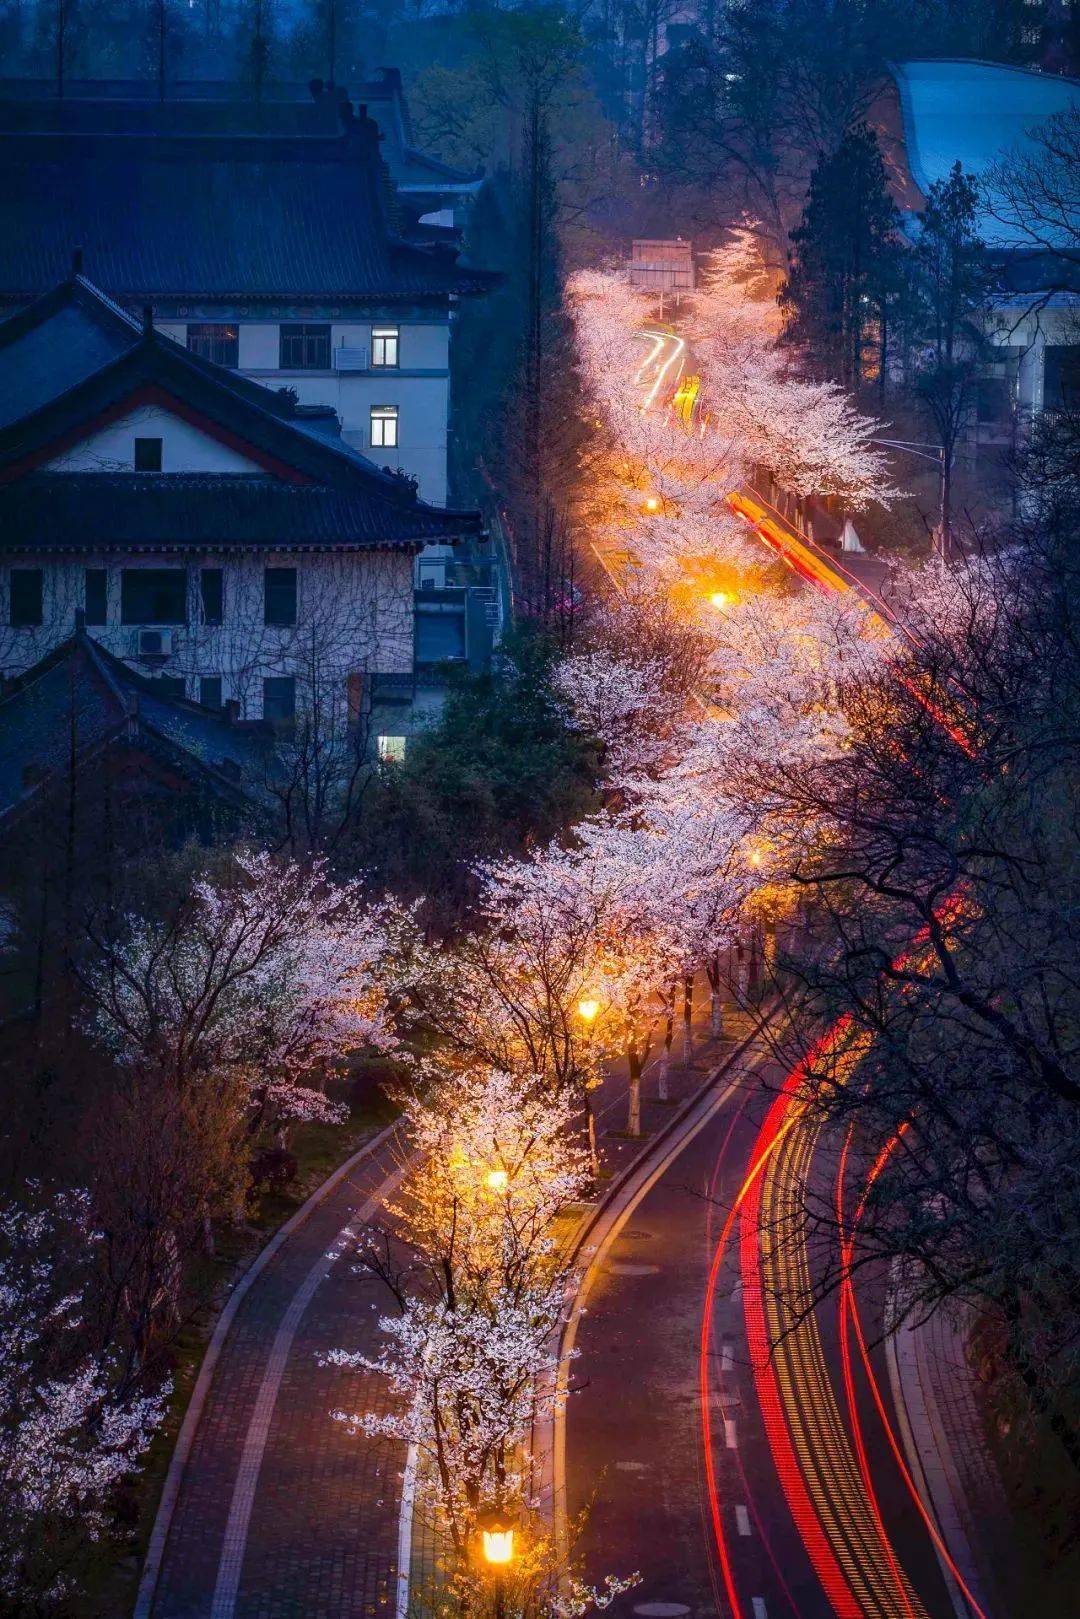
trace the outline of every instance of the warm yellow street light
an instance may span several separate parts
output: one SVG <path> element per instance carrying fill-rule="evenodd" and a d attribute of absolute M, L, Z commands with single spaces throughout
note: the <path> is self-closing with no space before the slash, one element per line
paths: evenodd
<path fill-rule="evenodd" d="M 648 512 L 653 513 L 659 510 L 660 505 L 660 501 L 658 497 L 654 495 L 650 495 L 645 502 L 645 507 Z"/>
<path fill-rule="evenodd" d="M 729 595 L 723 591 L 716 591 L 710 595 L 710 604 L 718 610 L 722 610 L 728 606 L 731 599 Z"/>
<path fill-rule="evenodd" d="M 586 1024 L 590 1024 L 597 1018 L 601 1006 L 597 1000 L 590 998 L 579 999 L 577 1010 L 579 1015 Z"/>
<path fill-rule="evenodd" d="M 477 1522 L 480 1532 L 483 1555 L 487 1563 L 504 1568 L 513 1560 L 516 1519 L 497 1508 L 491 1508 L 479 1514 Z"/>
<path fill-rule="evenodd" d="M 493 1192 L 501 1192 L 506 1189 L 509 1179 L 508 1173 L 505 1169 L 498 1168 L 491 1170 L 486 1176 L 486 1187 Z"/>

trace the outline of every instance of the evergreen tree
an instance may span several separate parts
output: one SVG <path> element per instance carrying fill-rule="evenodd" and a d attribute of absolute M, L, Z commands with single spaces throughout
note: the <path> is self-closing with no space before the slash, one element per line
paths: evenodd
<path fill-rule="evenodd" d="M 821 157 L 811 176 L 808 198 L 800 225 L 793 231 L 789 272 L 779 297 L 787 318 L 789 340 L 805 345 L 825 373 L 850 386 L 857 386 L 866 376 L 873 338 L 880 347 L 880 329 L 888 290 L 890 260 L 897 251 L 898 213 L 887 191 L 885 170 L 875 133 L 863 122 L 848 130 L 835 153 Z"/>
<path fill-rule="evenodd" d="M 957 161 L 946 180 L 935 182 L 930 188 L 915 250 L 924 309 L 925 339 L 918 351 L 916 387 L 941 446 L 942 470 L 940 545 L 947 556 L 951 545 L 952 475 L 957 447 L 974 414 L 977 377 L 987 348 L 984 320 L 992 295 L 992 277 L 978 229 L 978 187 Z"/>

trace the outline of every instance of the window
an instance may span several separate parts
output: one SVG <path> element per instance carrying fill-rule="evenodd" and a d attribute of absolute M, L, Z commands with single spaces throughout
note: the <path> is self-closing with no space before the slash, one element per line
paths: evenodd
<path fill-rule="evenodd" d="M 146 472 L 160 472 L 162 468 L 163 440 L 159 438 L 135 438 L 134 443 L 134 470 Z"/>
<path fill-rule="evenodd" d="M 189 351 L 202 358 L 226 367 L 234 368 L 238 367 L 238 326 L 231 324 L 207 323 L 188 324 L 187 333 L 187 346 Z"/>
<path fill-rule="evenodd" d="M 372 448 L 396 448 L 398 444 L 398 408 L 394 406 L 375 406 L 370 411 L 370 444 Z"/>
<path fill-rule="evenodd" d="M 41 569 L 12 568 L 10 578 L 10 624 L 17 627 L 40 626 L 43 622 L 43 573 Z"/>
<path fill-rule="evenodd" d="M 399 329 L 395 327 L 373 327 L 372 334 L 371 362 L 373 367 L 397 367 L 399 363 Z"/>
<path fill-rule="evenodd" d="M 107 574 L 105 569 L 89 568 L 85 570 L 85 621 L 87 625 L 104 626 L 107 621 Z"/>
<path fill-rule="evenodd" d="M 184 676 L 175 676 L 159 675 L 153 681 L 153 691 L 156 696 L 182 698 L 186 697 L 186 684 Z"/>
<path fill-rule="evenodd" d="M 222 676 L 201 676 L 199 682 L 199 703 L 205 707 L 220 710 L 223 705 L 223 689 Z"/>
<path fill-rule="evenodd" d="M 291 323 L 280 326 L 280 370 L 297 370 L 306 369 L 329 370 L 331 363 L 330 351 L 331 339 L 331 328 L 329 324 Z"/>
<path fill-rule="evenodd" d="M 121 570 L 121 622 L 126 625 L 137 624 L 160 625 L 183 624 L 187 623 L 187 575 L 184 569 L 135 568 Z"/>
<path fill-rule="evenodd" d="M 418 612 L 416 616 L 416 660 L 418 664 L 433 664 L 448 660 L 462 660 L 466 657 L 465 618 L 463 613 L 448 613 Z"/>
<path fill-rule="evenodd" d="M 378 735 L 377 740 L 378 759 L 385 763 L 399 763 L 404 761 L 406 748 L 406 736 Z"/>
<path fill-rule="evenodd" d="M 280 724 L 291 722 L 295 716 L 295 679 L 289 675 L 285 677 L 266 677 L 263 681 L 263 715 L 266 720 Z"/>
<path fill-rule="evenodd" d="M 269 626 L 295 626 L 297 611 L 297 577 L 295 568 L 268 568 L 264 571 L 264 623 Z"/>
<path fill-rule="evenodd" d="M 219 568 L 202 568 L 200 576 L 200 591 L 202 620 L 205 625 L 221 625 L 223 621 L 223 570 Z"/>
<path fill-rule="evenodd" d="M 1074 409 L 1080 401 L 1080 345 L 1049 345 L 1045 347 L 1044 404 L 1047 409 Z"/>

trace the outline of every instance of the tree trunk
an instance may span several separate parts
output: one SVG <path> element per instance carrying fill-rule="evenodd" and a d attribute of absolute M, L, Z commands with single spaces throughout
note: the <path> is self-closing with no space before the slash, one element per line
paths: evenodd
<path fill-rule="evenodd" d="M 686 974 L 683 980 L 683 1048 L 682 1055 L 684 1063 L 690 1063 L 693 1055 L 693 1030 L 692 1025 L 694 980 L 692 974 Z"/>

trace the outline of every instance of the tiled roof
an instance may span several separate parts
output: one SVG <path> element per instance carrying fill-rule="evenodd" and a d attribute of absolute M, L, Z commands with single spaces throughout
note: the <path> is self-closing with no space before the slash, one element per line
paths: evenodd
<path fill-rule="evenodd" d="M 0 326 L 0 548 L 26 544 L 85 547 L 85 543 L 286 545 L 411 546 L 434 540 L 449 542 L 482 531 L 479 513 L 430 506 L 418 500 L 413 483 L 379 468 L 333 434 L 337 419 L 296 404 L 289 394 L 272 390 L 190 353 L 163 334 L 140 327 L 82 277 L 73 277 Z M 266 469 L 258 476 L 116 472 L 49 474 L 43 470 L 61 441 L 75 441 L 92 423 L 152 389 L 166 407 L 175 400 L 212 435 L 219 434 Z"/>
<path fill-rule="evenodd" d="M 121 134 L 81 132 L 7 134 L 0 144 L 0 297 L 14 302 L 38 294 L 68 272 L 73 247 L 82 247 L 88 275 L 115 297 L 127 300 L 182 298 L 248 303 L 267 302 L 420 301 L 487 292 L 497 277 L 463 265 L 443 246 L 425 248 L 394 237 L 389 224 L 389 182 L 378 152 L 378 132 L 372 119 L 357 116 L 335 134 L 326 136 Z"/>
<path fill-rule="evenodd" d="M 0 820 L 25 808 L 51 776 L 68 769 L 73 727 L 77 756 L 84 758 L 119 737 L 133 738 L 167 756 L 173 765 L 210 783 L 218 794 L 257 802 L 264 797 L 270 733 L 261 725 L 231 723 L 222 715 L 183 698 L 166 696 L 95 643 L 85 632 L 78 632 L 18 679 L 0 702 Z"/>
<path fill-rule="evenodd" d="M 68 473 L 36 472 L 0 487 L 0 555 L 58 549 L 86 551 L 155 549 L 256 548 L 415 549 L 430 541 L 445 543 L 478 529 L 474 514 L 449 513 L 411 501 L 394 502 L 374 491 L 288 483 L 266 476 L 116 472 Z"/>

